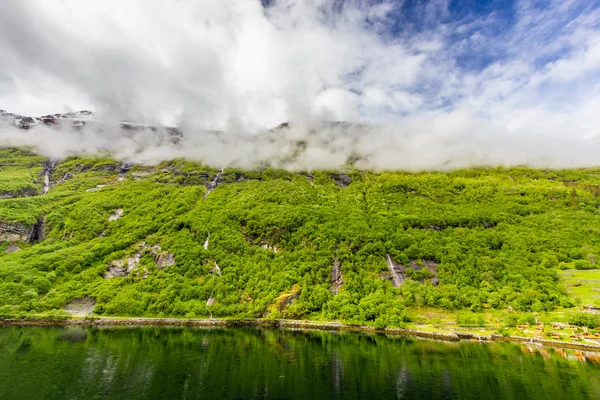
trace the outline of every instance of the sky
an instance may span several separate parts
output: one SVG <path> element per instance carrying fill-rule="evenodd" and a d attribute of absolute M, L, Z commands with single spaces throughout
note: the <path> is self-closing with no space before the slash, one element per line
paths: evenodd
<path fill-rule="evenodd" d="M 0 17 L 0 108 L 30 116 L 92 108 L 100 117 L 181 126 L 191 136 L 203 129 L 220 129 L 245 138 L 289 120 L 301 127 L 319 121 L 345 121 L 385 127 L 385 133 L 369 133 L 375 158 L 391 147 L 396 150 L 424 148 L 436 147 L 436 162 L 422 164 L 424 168 L 454 160 L 452 165 L 486 161 L 504 164 L 524 163 L 532 157 L 532 164 L 595 165 L 600 132 L 600 1 L 580 0 L 499 1 L 435 0 L 426 1 L 346 0 L 106 0 L 101 2 L 90 0 L 3 0 Z M 386 161 L 376 165 L 381 168 L 403 167 L 402 162 Z"/>

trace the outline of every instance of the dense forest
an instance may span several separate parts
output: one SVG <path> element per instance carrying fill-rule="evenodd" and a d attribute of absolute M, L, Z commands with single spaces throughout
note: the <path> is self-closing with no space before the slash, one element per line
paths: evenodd
<path fill-rule="evenodd" d="M 372 172 L 355 169 L 352 165 L 336 171 L 222 170 L 179 159 L 152 166 L 128 165 L 109 158 L 72 157 L 53 163 L 25 149 L 0 148 L 0 316 L 39 314 L 53 315 L 78 302 L 93 302 L 95 315 L 338 319 L 353 323 L 372 323 L 378 326 L 401 325 L 411 319 L 411 308 L 418 307 L 477 311 L 491 309 L 537 312 L 576 307 L 578 300 L 567 293 L 557 274 L 563 269 L 597 269 L 600 252 L 600 169 L 538 170 L 523 168 L 474 168 L 444 172 Z"/>

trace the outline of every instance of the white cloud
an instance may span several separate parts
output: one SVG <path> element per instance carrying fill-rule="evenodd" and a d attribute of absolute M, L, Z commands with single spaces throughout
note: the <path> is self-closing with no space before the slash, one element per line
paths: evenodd
<path fill-rule="evenodd" d="M 122 119 L 180 125 L 186 133 L 186 147 L 159 151 L 148 143 L 167 147 L 162 137 L 142 136 L 123 138 L 121 132 L 87 132 L 83 139 L 75 139 L 70 132 L 33 134 L 27 141 L 43 134 L 61 143 L 40 139 L 48 154 L 109 149 L 123 156 L 148 160 L 175 153 L 220 164 L 238 162 L 250 166 L 291 151 L 282 139 L 273 144 L 260 131 L 290 120 L 296 123 L 292 137 L 311 138 L 298 130 L 322 119 L 341 120 L 387 126 L 375 131 L 333 132 L 340 137 L 329 138 L 332 132 L 322 132 L 323 137 L 310 143 L 301 165 L 337 166 L 348 156 L 357 152 L 369 157 L 368 166 L 382 168 L 440 168 L 478 163 L 549 165 L 595 165 L 600 125 L 600 9 L 583 0 L 552 0 L 543 9 L 528 1 L 517 1 L 513 26 L 495 14 L 451 20 L 447 1 L 435 1 L 416 7 L 421 29 L 411 20 L 398 20 L 398 2 L 388 1 L 370 7 L 366 1 L 282 0 L 267 10 L 253 0 L 138 0 L 122 1 L 64 0 L 59 3 L 40 0 L 5 0 L 0 12 L 0 108 L 31 116 L 84 108 L 98 111 L 104 119 Z M 18 142 L 19 135 L 5 128 L 0 131 L 0 144 Z M 201 129 L 227 129 L 225 140 L 202 133 Z M 395 35 L 387 31 L 393 22 L 401 27 Z M 490 56 L 494 62 L 478 61 L 477 56 Z"/>

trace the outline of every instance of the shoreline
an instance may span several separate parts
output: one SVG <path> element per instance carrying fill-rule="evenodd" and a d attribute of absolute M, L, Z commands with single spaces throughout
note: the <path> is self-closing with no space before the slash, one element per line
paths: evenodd
<path fill-rule="evenodd" d="M 67 319 L 63 320 L 37 319 L 28 320 L 22 319 L 6 319 L 0 320 L 0 326 L 85 326 L 89 327 L 98 326 L 160 326 L 183 327 L 277 327 L 288 329 L 355 332 L 372 333 L 423 338 L 437 340 L 457 342 L 462 341 L 471 341 L 483 343 L 498 342 L 512 342 L 547 347 L 600 352 L 600 344 L 562 342 L 544 339 L 513 336 L 504 336 L 495 334 L 481 335 L 463 332 L 432 332 L 415 329 L 403 328 L 394 328 L 376 329 L 370 326 L 359 326 L 343 324 L 339 322 L 331 322 L 300 320 L 272 320 L 252 319 L 244 320 L 210 319 L 153 318 L 89 317 L 81 319 Z"/>

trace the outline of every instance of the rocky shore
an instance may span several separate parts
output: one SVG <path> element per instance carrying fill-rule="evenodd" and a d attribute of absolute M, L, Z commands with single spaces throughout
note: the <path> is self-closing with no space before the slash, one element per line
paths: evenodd
<path fill-rule="evenodd" d="M 585 343 L 564 342 L 534 338 L 530 338 L 515 336 L 505 336 L 494 334 L 482 335 L 460 332 L 432 332 L 415 329 L 401 328 L 394 328 L 376 329 L 371 326 L 346 325 L 339 322 L 330 322 L 303 320 L 231 319 L 194 319 L 172 318 L 149 318 L 87 317 L 80 319 L 53 320 L 49 319 L 6 319 L 0 320 L 0 326 L 116 326 L 161 326 L 184 327 L 249 327 L 253 326 L 264 327 L 279 327 L 287 329 L 308 330 L 347 331 L 407 336 L 446 341 L 503 342 L 515 342 L 529 345 L 578 350 L 600 352 L 600 345 Z"/>

